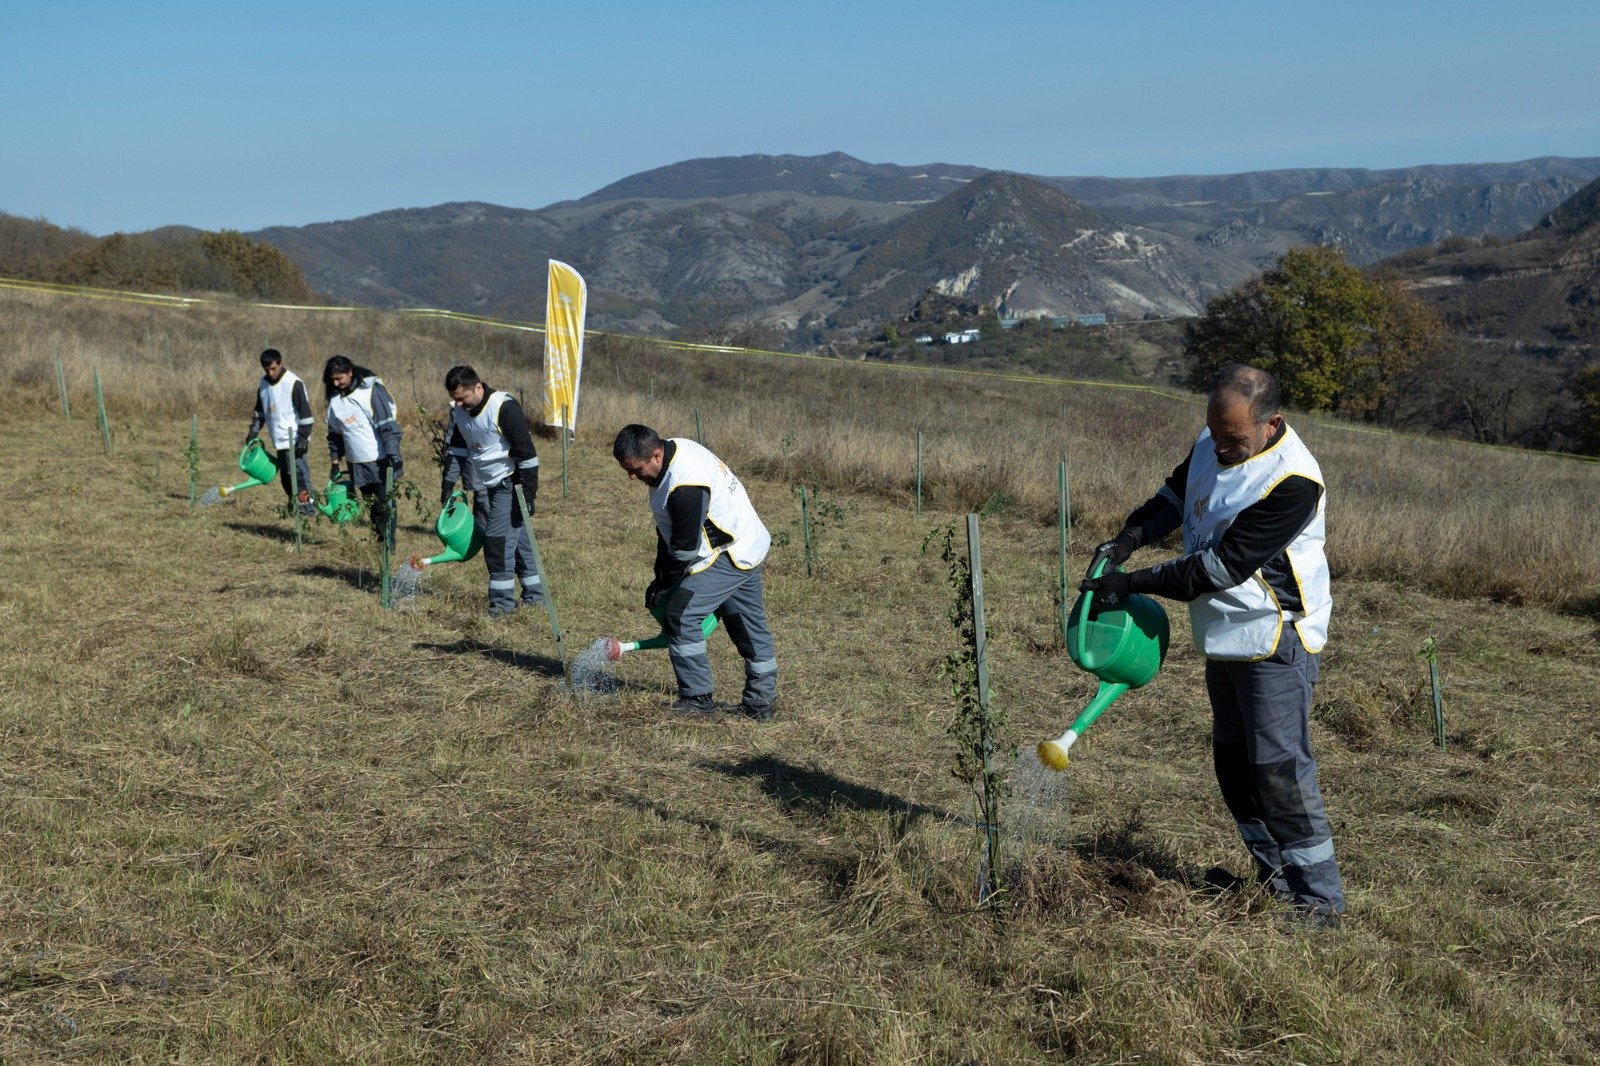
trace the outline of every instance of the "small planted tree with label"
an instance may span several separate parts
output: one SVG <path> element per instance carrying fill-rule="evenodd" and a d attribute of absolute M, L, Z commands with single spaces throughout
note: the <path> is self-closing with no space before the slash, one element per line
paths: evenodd
<path fill-rule="evenodd" d="M 1005 787 L 1005 760 L 998 740 L 1006 727 L 1004 712 L 994 704 L 989 687 L 981 557 L 977 514 L 966 517 L 967 552 L 961 552 L 955 522 L 933 530 L 924 541 L 923 550 L 938 541 L 951 597 L 947 619 L 959 637 L 959 646 L 940 661 L 940 674 L 949 681 L 958 709 L 947 731 L 956 744 L 952 772 L 972 790 L 976 821 L 983 839 L 979 873 L 979 902 L 992 903 L 1001 889 L 999 810 Z"/>

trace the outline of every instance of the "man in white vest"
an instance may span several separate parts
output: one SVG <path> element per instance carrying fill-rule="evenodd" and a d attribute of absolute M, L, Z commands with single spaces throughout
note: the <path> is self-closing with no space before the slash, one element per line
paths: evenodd
<path fill-rule="evenodd" d="M 718 457 L 690 438 L 662 438 L 648 426 L 630 424 L 617 433 L 612 454 L 630 478 L 648 486 L 650 506 L 658 533 L 654 577 L 645 594 L 647 610 L 661 602 L 679 696 L 668 709 L 687 716 L 714 718 L 721 708 L 713 699 L 713 679 L 701 623 L 715 613 L 745 662 L 745 681 L 738 713 L 760 722 L 770 721 L 775 710 L 777 659 L 765 612 L 762 569 L 771 539 L 740 481 Z"/>
<path fill-rule="evenodd" d="M 538 486 L 539 462 L 526 415 L 514 395 L 485 385 L 472 366 L 454 366 L 446 375 L 445 386 L 453 401 L 447 430 L 440 506 L 446 505 L 459 477 L 474 494 L 474 518 L 483 535 L 483 555 L 488 572 L 488 612 L 492 619 L 510 616 L 518 607 L 518 584 L 521 580 L 521 605 L 530 607 L 543 605 L 542 581 L 533 557 L 532 544 L 515 497 L 515 486 L 521 485 L 530 516 L 534 512 Z"/>
<path fill-rule="evenodd" d="M 1345 901 L 1309 737 L 1309 711 L 1332 606 L 1328 566 L 1324 552 L 1326 492 L 1318 463 L 1280 413 L 1281 395 L 1276 379 L 1258 369 L 1234 363 L 1221 371 L 1210 389 L 1205 430 L 1156 496 L 1131 513 L 1118 537 L 1098 547 L 1094 561 L 1109 559 L 1107 574 L 1080 586 L 1099 593 L 1107 607 L 1131 592 L 1189 601 L 1193 640 L 1206 657 L 1206 684 L 1213 712 L 1214 765 L 1221 792 L 1254 863 L 1256 876 L 1274 895 L 1293 906 L 1287 917 L 1310 928 L 1336 929 Z M 1137 550 L 1182 527 L 1183 555 L 1153 568 L 1124 572 L 1117 568 Z M 1215 867 L 1205 877 L 1217 887 L 1241 888 L 1245 881 Z"/>
<path fill-rule="evenodd" d="M 314 420 L 303 381 L 284 366 L 280 351 L 269 347 L 260 354 L 263 377 L 259 383 L 256 404 L 245 442 L 247 447 L 265 427 L 272 446 L 276 450 L 281 482 L 286 494 L 303 515 L 314 516 L 315 510 L 310 493 L 310 478 L 307 457 L 310 436 Z M 291 482 L 291 459 L 295 464 L 298 492 Z"/>
<path fill-rule="evenodd" d="M 393 545 L 394 528 L 391 519 L 387 485 L 389 471 L 397 482 L 404 472 L 401 451 L 402 433 L 391 397 L 378 375 L 341 355 L 335 355 L 326 362 L 323 376 L 327 406 L 328 441 L 331 461 L 329 481 L 341 476 L 341 463 L 348 459 L 351 482 L 369 502 L 373 531 Z"/>

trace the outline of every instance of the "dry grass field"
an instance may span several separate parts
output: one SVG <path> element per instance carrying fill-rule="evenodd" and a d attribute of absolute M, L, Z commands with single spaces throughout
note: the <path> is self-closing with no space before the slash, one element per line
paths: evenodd
<path fill-rule="evenodd" d="M 440 321 L 231 307 L 181 311 L 1 292 L 0 622 L 0 1061 L 884 1062 L 1588 1062 L 1600 1058 L 1600 741 L 1594 465 L 1305 424 L 1329 478 L 1337 612 L 1314 717 L 1324 782 L 1351 903 L 1345 928 L 1329 936 L 1285 932 L 1267 900 L 1206 895 L 1200 871 L 1245 859 L 1213 785 L 1200 659 L 1182 638 L 1158 680 L 1112 707 L 1056 777 L 1019 758 L 1007 817 L 1007 893 L 996 915 L 975 909 L 978 837 L 943 734 L 953 704 L 935 666 L 952 645 L 939 560 L 919 548 L 928 530 L 982 507 L 993 681 L 1023 752 L 1068 721 L 1095 687 L 1057 649 L 1053 615 L 1055 462 L 1069 455 L 1077 517 L 1072 565 L 1181 458 L 1201 411 L 1179 397 L 794 360 L 681 355 L 610 337 L 592 347 L 566 500 L 556 445 L 544 444 L 537 529 L 570 652 L 603 635 L 644 636 L 654 628 L 639 604 L 654 540 L 642 494 L 609 459 L 610 432 L 631 419 L 686 436 L 700 411 L 707 444 L 730 459 L 779 534 L 767 579 L 784 703 L 775 723 L 681 724 L 656 709 L 672 681 L 661 653 L 625 657 L 616 696 L 575 698 L 564 691 L 546 618 L 487 619 L 480 562 L 441 568 L 410 610 L 380 610 L 371 539 L 318 523 L 297 553 L 275 487 L 191 511 L 183 452 L 192 410 L 201 415 L 204 485 L 231 480 L 264 342 L 309 379 L 336 350 L 380 371 L 405 412 L 409 477 L 433 496 L 422 408 L 443 409 L 443 369 L 470 360 L 494 383 L 536 395 L 538 336 Z M 791 478 L 804 478 L 829 505 L 815 576 L 805 575 Z M 1441 649 L 1450 747 L 1436 751 L 1418 647 L 1431 635 Z M 105 458 L 91 409 L 93 364 L 104 377 L 117 449 Z M 927 434 L 929 486 L 922 520 L 911 514 L 915 430 Z M 430 551 L 429 515 L 408 503 L 399 551 Z M 726 639 L 711 640 L 720 691 L 736 692 L 740 665 Z M 54 355 L 72 372 L 73 421 L 54 406 Z"/>

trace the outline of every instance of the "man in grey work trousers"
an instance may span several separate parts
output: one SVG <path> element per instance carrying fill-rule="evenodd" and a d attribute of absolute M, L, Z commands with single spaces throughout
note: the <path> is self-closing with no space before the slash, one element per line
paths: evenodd
<path fill-rule="evenodd" d="M 474 492 L 474 518 L 483 534 L 483 555 L 488 571 L 488 612 L 491 618 L 506 618 L 518 608 L 518 584 L 520 579 L 522 606 L 543 606 L 542 580 L 534 561 L 531 541 L 515 498 L 515 487 L 520 485 L 531 517 L 538 489 L 539 461 L 525 414 L 514 395 L 485 385 L 472 366 L 460 365 L 448 371 L 444 384 L 452 399 L 440 496 L 442 506 L 448 503 L 458 477 Z"/>
<path fill-rule="evenodd" d="M 1156 496 L 1130 514 L 1117 538 L 1099 546 L 1090 574 L 1101 558 L 1109 559 L 1109 571 L 1080 585 L 1102 595 L 1107 606 L 1131 592 L 1189 601 L 1193 640 L 1206 657 L 1206 684 L 1213 712 L 1213 754 L 1219 787 L 1254 863 L 1256 877 L 1273 895 L 1293 906 L 1286 916 L 1293 924 L 1318 930 L 1337 928 L 1346 903 L 1309 737 L 1309 710 L 1332 607 L 1328 564 L 1324 552 L 1326 493 L 1319 465 L 1281 414 L 1281 391 L 1274 377 L 1258 369 L 1235 363 L 1221 370 L 1210 389 L 1205 430 Z M 1183 556 L 1130 574 L 1116 568 L 1136 550 L 1182 527 Z M 1205 879 L 1218 887 L 1239 888 L 1243 880 L 1215 867 Z"/>
<path fill-rule="evenodd" d="M 741 482 L 718 457 L 690 438 L 662 438 L 650 427 L 630 423 L 617 434 L 612 454 L 630 478 L 650 487 L 649 502 L 658 533 L 654 578 L 645 592 L 646 608 L 654 608 L 663 597 L 670 659 L 678 685 L 678 697 L 667 709 L 691 717 L 714 718 L 721 708 L 712 698 L 713 680 L 702 624 L 712 613 L 720 620 L 745 662 L 745 684 L 737 713 L 763 723 L 771 720 L 775 711 L 777 660 L 764 606 L 762 567 L 770 545 L 771 536 L 754 509 Z"/>

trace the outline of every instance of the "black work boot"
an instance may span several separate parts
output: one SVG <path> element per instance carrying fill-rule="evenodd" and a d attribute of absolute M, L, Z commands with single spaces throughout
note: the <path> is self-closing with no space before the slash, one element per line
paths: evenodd
<path fill-rule="evenodd" d="M 713 699 L 711 693 L 693 696 L 681 696 L 675 700 L 662 704 L 663 708 L 672 714 L 685 718 L 705 720 L 715 718 L 721 708 Z"/>
<path fill-rule="evenodd" d="M 1340 929 L 1341 919 L 1339 914 L 1302 905 L 1291 905 L 1278 916 L 1279 927 L 1289 932 L 1322 933 L 1334 932 Z"/>
<path fill-rule="evenodd" d="M 1253 886 L 1254 882 L 1245 879 L 1220 866 L 1213 866 L 1204 871 L 1202 878 L 1202 884 L 1205 889 L 1218 894 L 1243 891 Z"/>
<path fill-rule="evenodd" d="M 768 723 L 773 720 L 775 713 L 775 707 L 772 703 L 756 704 L 742 701 L 735 710 L 738 715 L 759 723 Z"/>

